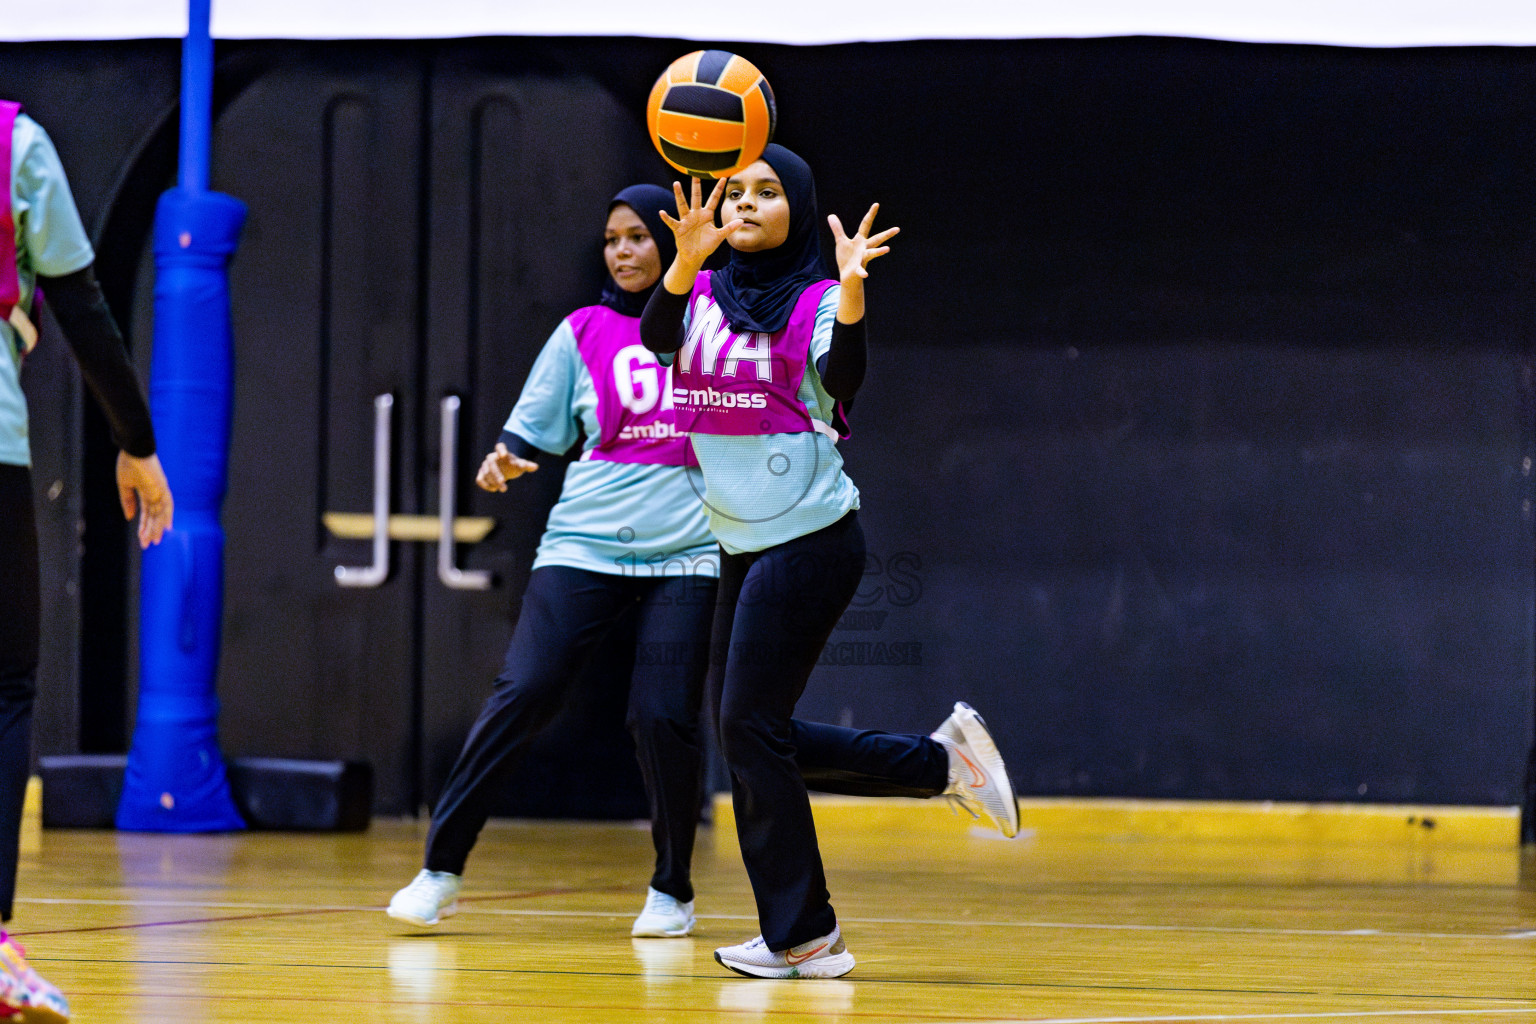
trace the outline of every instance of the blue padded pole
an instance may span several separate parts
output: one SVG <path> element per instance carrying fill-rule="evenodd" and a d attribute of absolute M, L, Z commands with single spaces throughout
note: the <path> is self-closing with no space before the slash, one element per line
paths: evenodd
<path fill-rule="evenodd" d="M 210 29 L 211 0 L 190 0 L 188 33 L 183 45 L 179 167 L 178 185 L 184 191 L 195 194 L 206 191 L 210 180 L 209 173 L 212 106 L 213 47 Z"/>
<path fill-rule="evenodd" d="M 175 528 L 143 556 L 140 601 L 140 679 L 136 726 L 115 824 L 125 830 L 180 832 L 226 831 L 245 827 L 232 799 L 217 739 L 216 681 L 222 610 L 224 537 L 219 515 L 226 490 L 233 379 L 233 351 L 227 271 L 246 213 L 243 203 L 207 189 L 211 126 L 212 42 L 209 32 L 210 0 L 191 0 L 183 60 L 180 186 L 165 193 L 158 203 L 154 232 L 156 276 L 154 348 L 149 392 L 158 450 L 175 498 Z"/>

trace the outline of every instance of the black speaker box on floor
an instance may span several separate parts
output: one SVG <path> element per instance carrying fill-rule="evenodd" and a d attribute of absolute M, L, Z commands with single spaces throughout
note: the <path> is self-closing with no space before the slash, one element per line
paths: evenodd
<path fill-rule="evenodd" d="M 46 828 L 112 828 L 122 790 L 127 755 L 82 755 L 45 756 L 40 759 L 39 773 L 43 782 L 42 824 Z"/>
<path fill-rule="evenodd" d="M 368 827 L 372 803 L 372 771 L 367 763 L 343 761 L 315 761 L 271 758 L 235 758 L 226 762 L 232 800 L 251 829 L 298 831 L 362 831 Z M 41 758 L 39 771 L 43 781 L 43 825 L 47 828 L 113 828 L 123 784 L 127 755 L 61 755 Z"/>
<path fill-rule="evenodd" d="M 254 829 L 318 831 L 361 831 L 367 829 L 371 815 L 372 779 L 371 766 L 362 762 L 316 761 L 269 758 L 236 758 L 227 763 L 232 799 L 249 826 Z"/>

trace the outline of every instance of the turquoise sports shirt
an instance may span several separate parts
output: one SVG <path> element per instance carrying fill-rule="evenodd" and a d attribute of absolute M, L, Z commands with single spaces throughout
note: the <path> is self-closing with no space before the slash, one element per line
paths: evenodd
<path fill-rule="evenodd" d="M 707 484 L 704 495 L 711 529 L 724 551 L 734 554 L 761 551 L 831 525 L 859 505 L 859 492 L 843 469 L 843 459 L 835 444 L 819 430 L 801 433 L 734 436 L 694 433 L 690 439 Z M 813 419 L 831 426 L 835 402 L 823 387 L 815 363 L 828 352 L 840 294 L 840 286 L 829 287 L 818 306 L 804 374 L 797 395 Z M 691 319 L 691 306 L 684 318 L 685 331 Z"/>
<path fill-rule="evenodd" d="M 37 276 L 60 276 L 80 270 L 94 262 L 94 253 L 76 209 L 63 167 L 45 130 L 25 114 L 20 114 L 13 129 L 10 203 L 13 217 L 22 309 L 31 312 Z M 27 402 L 20 386 L 21 343 L 10 323 L 0 321 L 0 416 L 0 464 L 30 466 Z"/>
<path fill-rule="evenodd" d="M 686 575 L 719 576 L 718 553 L 699 494 L 698 474 L 681 467 L 580 459 L 568 466 L 559 500 L 552 509 L 532 567 L 560 565 L 614 575 Z M 565 454 L 584 433 L 584 453 L 598 443 L 597 393 L 569 322 L 563 320 L 541 350 L 504 429 L 551 453 Z M 516 493 L 517 481 L 510 482 L 508 495 Z"/>

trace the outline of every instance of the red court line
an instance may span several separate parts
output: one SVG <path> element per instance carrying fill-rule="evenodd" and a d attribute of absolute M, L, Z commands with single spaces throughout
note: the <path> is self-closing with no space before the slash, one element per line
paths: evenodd
<path fill-rule="evenodd" d="M 14 932 L 17 937 L 139 929 L 198 924 L 205 924 L 343 913 L 373 913 L 384 909 L 383 905 L 365 907 L 332 907 L 302 910 L 274 911 L 248 914 L 215 916 L 109 925 Z M 593 893 L 629 891 L 629 886 L 612 885 L 606 887 L 553 889 L 497 894 L 465 898 L 461 902 L 490 902 Z"/>

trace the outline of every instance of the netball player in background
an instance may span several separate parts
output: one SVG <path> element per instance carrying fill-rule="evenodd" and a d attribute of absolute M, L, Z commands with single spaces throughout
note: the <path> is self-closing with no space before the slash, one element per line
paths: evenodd
<path fill-rule="evenodd" d="M 40 565 L 33 507 L 27 404 L 19 383 L 22 359 L 38 340 L 32 317 L 38 284 L 42 284 L 88 386 L 108 418 L 119 452 L 116 477 L 126 518 L 142 513 L 137 537 L 142 548 L 158 542 L 173 520 L 173 498 L 158 458 L 151 418 L 120 334 L 93 273 L 94 251 L 85 233 L 62 166 L 48 135 L 14 103 L 0 101 L 0 172 L 7 186 L 0 191 L 0 448 L 0 920 L 8 922 L 12 913 L 23 802 L 30 764 L 30 732 L 39 650 Z M 34 1024 L 56 1024 L 69 1018 L 69 1007 L 61 993 L 28 965 L 21 946 L 0 930 L 0 1018 Z"/>
<path fill-rule="evenodd" d="M 641 318 L 644 343 L 673 366 L 675 420 L 689 435 L 703 478 L 703 496 L 722 555 L 718 605 L 712 629 L 710 686 L 721 748 L 729 769 L 740 845 L 757 906 L 762 935 L 743 944 L 716 949 L 716 960 L 737 973 L 768 978 L 837 977 L 854 967 L 830 903 L 806 788 L 876 795 L 951 795 L 973 812 L 984 810 L 1008 837 L 1018 833 L 1018 807 L 1002 761 L 980 717 L 964 703 L 929 737 L 864 732 L 794 721 L 793 709 L 827 640 L 857 589 L 865 564 L 865 544 L 856 514 L 860 499 L 836 448 L 838 405 L 852 400 L 865 372 L 864 281 L 868 262 L 886 252 L 895 228 L 871 235 L 875 206 L 851 237 L 832 216 L 839 281 L 828 280 L 821 268 L 814 180 L 806 162 L 782 146 L 769 145 L 760 160 L 716 184 L 706 203 L 695 179 L 690 200 L 674 185 L 677 217 L 665 216 L 678 252 Z M 701 269 L 723 240 L 733 249 L 728 265 L 716 272 Z"/>
<path fill-rule="evenodd" d="M 676 435 L 667 411 L 668 374 L 639 342 L 639 314 L 672 254 L 672 239 L 657 213 L 673 196 L 658 186 L 636 185 L 621 191 L 609 205 L 603 248 L 609 274 L 598 305 L 581 308 L 562 321 L 539 354 L 494 451 L 486 456 L 476 480 L 483 489 L 500 492 L 522 474 L 536 470 L 538 452 L 563 454 L 585 435 L 582 456 L 570 465 L 537 553 L 504 666 L 434 807 L 422 872 L 389 903 L 388 916 L 425 927 L 454 912 L 465 864 L 497 793 L 503 790 L 530 742 L 554 719 L 596 645 L 626 610 L 639 605 L 636 645 L 669 652 L 669 657 L 635 658 L 627 717 L 650 802 L 656 861 L 644 908 L 632 927 L 633 936 L 687 936 L 695 924 L 690 865 L 700 801 L 700 753 L 697 730 L 718 567 L 717 549 L 702 508 L 685 475 L 686 440 Z"/>

